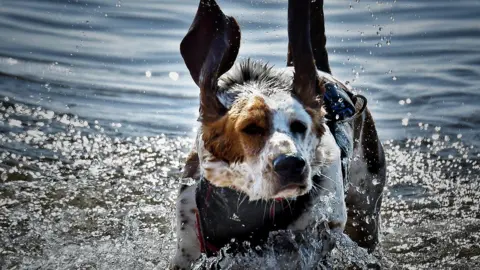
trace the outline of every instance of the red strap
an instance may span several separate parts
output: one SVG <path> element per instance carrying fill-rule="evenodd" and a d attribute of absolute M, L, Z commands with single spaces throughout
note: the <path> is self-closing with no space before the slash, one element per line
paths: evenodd
<path fill-rule="evenodd" d="M 205 253 L 206 249 L 205 251 L 204 240 L 201 232 L 200 223 L 200 218 L 199 213 L 197 209 L 195 209 L 196 221 L 195 223 L 196 231 L 197 238 L 200 244 L 200 248 L 202 253 Z"/>
<path fill-rule="evenodd" d="M 200 222 L 200 217 L 198 209 L 195 209 L 196 220 L 195 225 L 197 238 L 200 244 L 200 249 L 202 253 L 207 253 L 205 252 L 209 251 L 213 253 L 217 253 L 219 250 L 218 248 L 204 239 L 204 238 L 201 231 Z"/>

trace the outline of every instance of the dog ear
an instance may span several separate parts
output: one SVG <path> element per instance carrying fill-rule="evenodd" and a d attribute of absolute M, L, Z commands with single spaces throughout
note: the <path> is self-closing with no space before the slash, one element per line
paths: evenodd
<path fill-rule="evenodd" d="M 311 2 L 310 7 L 310 28 L 311 44 L 315 61 L 316 67 L 320 70 L 327 73 L 331 74 L 331 70 L 330 68 L 326 46 L 325 26 L 323 6 L 324 0 L 316 0 Z M 287 66 L 293 66 L 293 62 L 291 49 L 290 44 L 288 48 L 287 62 Z"/>
<path fill-rule="evenodd" d="M 310 8 L 311 0 L 289 0 L 288 5 L 288 26 L 289 48 L 289 59 L 294 68 L 293 91 L 303 104 L 312 108 L 317 108 L 321 107 L 324 91 L 324 87 L 320 85 L 312 49 L 310 30 Z"/>
<path fill-rule="evenodd" d="M 315 1 L 311 1 L 310 10 L 310 25 L 311 43 L 314 57 L 317 69 L 327 73 L 331 74 L 326 46 L 325 24 L 323 6 L 324 0 L 317 0 Z"/>
<path fill-rule="evenodd" d="M 200 121 L 205 122 L 213 122 L 226 113 L 227 110 L 219 101 L 216 94 L 218 89 L 217 82 L 219 77 L 231 68 L 237 56 L 240 45 L 240 29 L 237 23 L 233 17 L 226 16 L 214 0 L 201 0 L 194 20 L 188 32 L 182 41 L 180 47 L 181 54 L 192 77 L 195 82 L 200 88 Z"/>

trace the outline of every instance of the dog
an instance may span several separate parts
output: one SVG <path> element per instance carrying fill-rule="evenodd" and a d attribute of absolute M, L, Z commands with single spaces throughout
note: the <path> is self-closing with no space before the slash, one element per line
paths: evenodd
<path fill-rule="evenodd" d="M 276 69 L 259 61 L 247 60 L 235 63 L 240 44 L 240 28 L 234 18 L 224 14 L 214 0 L 201 0 L 194 21 L 180 45 L 181 54 L 193 80 L 200 89 L 199 127 L 194 147 L 187 159 L 183 176 L 197 180 L 194 185 L 181 187 L 177 202 L 177 250 L 169 268 L 176 269 L 188 269 L 201 254 L 214 255 L 227 244 L 232 252 L 241 250 L 243 241 L 254 245 L 261 244 L 271 231 L 286 230 L 302 231 L 319 218 L 315 209 L 328 208 L 327 214 L 321 217 L 327 220 L 330 229 L 344 232 L 360 246 L 373 251 L 379 242 L 380 212 L 383 190 L 386 180 L 386 166 L 384 154 L 372 117 L 366 106 L 366 98 L 353 93 L 351 89 L 332 76 L 327 53 L 322 0 L 288 0 L 288 52 L 286 68 Z"/>

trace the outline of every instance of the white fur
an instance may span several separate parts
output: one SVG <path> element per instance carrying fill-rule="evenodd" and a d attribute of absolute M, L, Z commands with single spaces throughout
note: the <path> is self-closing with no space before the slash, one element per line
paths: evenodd
<path fill-rule="evenodd" d="M 336 143 L 332 134 L 326 126 L 326 133 L 322 136 L 321 141 L 316 150 L 317 159 L 325 161 L 318 167 L 313 167 L 313 174 L 317 174 L 322 176 L 323 180 L 319 186 L 313 187 L 319 190 L 320 194 L 319 196 L 320 202 L 317 202 L 310 211 L 305 212 L 297 221 L 290 225 L 288 229 L 297 230 L 303 230 L 313 222 L 317 222 L 325 219 L 330 222 L 333 222 L 339 225 L 335 230 L 343 231 L 347 220 L 347 212 L 345 203 L 343 179 L 341 168 L 341 161 L 340 150 Z"/>
<path fill-rule="evenodd" d="M 196 206 L 195 195 L 196 184 L 188 187 L 179 194 L 176 205 L 176 218 L 177 248 L 175 256 L 171 262 L 170 269 L 189 269 L 192 262 L 200 257 L 201 254 L 200 243 L 198 239 L 195 224 L 197 222 L 195 213 L 192 210 L 198 211 Z"/>
<path fill-rule="evenodd" d="M 321 187 L 329 194 L 320 199 L 326 198 L 323 201 L 325 205 L 316 205 L 322 209 L 326 204 L 327 208 L 327 219 L 331 222 L 339 223 L 341 231 L 344 229 L 347 218 L 347 213 L 344 195 L 344 186 L 341 162 L 341 156 L 339 147 L 338 147 L 334 138 L 329 129 L 327 129 L 326 132 L 322 138 L 322 144 L 317 149 L 317 154 L 322 155 L 330 155 L 331 163 L 321 168 L 319 172 L 325 180 L 323 181 Z M 329 151 L 329 154 L 324 152 Z"/>

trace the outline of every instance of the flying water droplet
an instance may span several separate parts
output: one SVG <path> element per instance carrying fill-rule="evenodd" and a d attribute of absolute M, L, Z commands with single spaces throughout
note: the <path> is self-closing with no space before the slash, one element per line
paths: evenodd
<path fill-rule="evenodd" d="M 173 80 L 173 81 L 177 81 L 179 78 L 179 74 L 177 72 L 173 72 L 173 71 L 169 73 L 169 78 Z"/>

